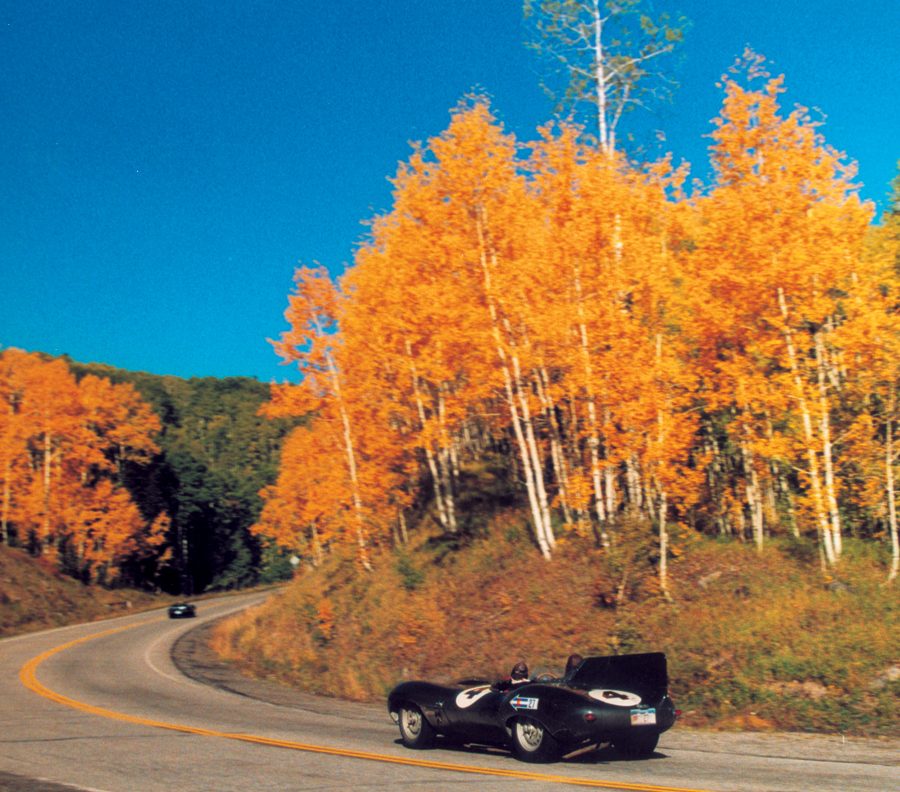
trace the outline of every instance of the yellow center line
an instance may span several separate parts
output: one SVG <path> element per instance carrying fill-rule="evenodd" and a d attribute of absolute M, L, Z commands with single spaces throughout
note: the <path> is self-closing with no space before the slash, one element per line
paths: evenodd
<path fill-rule="evenodd" d="M 618 781 L 608 781 L 509 769 L 465 765 L 401 756 L 397 756 L 276 739 L 252 734 L 232 733 L 145 718 L 100 707 L 71 698 L 48 688 L 37 679 L 37 669 L 44 661 L 61 652 L 87 642 L 148 624 L 142 622 L 100 632 L 68 642 L 50 649 L 27 661 L 21 668 L 19 674 L 20 680 L 26 688 L 53 702 L 95 715 L 134 724 L 209 737 L 213 737 L 313 753 L 453 772 L 556 783 L 588 787 L 639 792 L 709 792 L 705 790 Z"/>

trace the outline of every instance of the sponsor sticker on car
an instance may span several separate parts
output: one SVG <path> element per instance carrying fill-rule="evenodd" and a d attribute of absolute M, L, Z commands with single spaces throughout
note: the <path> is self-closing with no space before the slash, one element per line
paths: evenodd
<path fill-rule="evenodd" d="M 640 725 L 656 725 L 656 712 L 655 708 L 650 708 L 648 709 L 632 709 L 630 714 L 631 716 L 631 725 L 635 726 Z"/>
<path fill-rule="evenodd" d="M 517 710 L 538 710 L 539 698 L 516 696 L 510 701 L 510 705 Z"/>

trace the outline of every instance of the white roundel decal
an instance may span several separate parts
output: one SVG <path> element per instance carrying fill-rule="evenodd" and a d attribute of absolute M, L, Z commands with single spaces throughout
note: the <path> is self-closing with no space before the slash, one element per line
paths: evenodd
<path fill-rule="evenodd" d="M 469 707 L 492 690 L 490 685 L 484 685 L 467 689 L 459 693 L 456 698 L 455 703 L 461 710 Z"/>
<path fill-rule="evenodd" d="M 641 697 L 629 692 L 606 689 L 594 689 L 588 692 L 590 697 L 607 704 L 624 707 L 630 707 L 638 705 L 641 701 Z"/>

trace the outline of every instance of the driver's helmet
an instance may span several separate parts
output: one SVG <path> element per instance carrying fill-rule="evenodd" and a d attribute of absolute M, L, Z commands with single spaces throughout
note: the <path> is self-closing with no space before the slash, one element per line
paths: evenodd
<path fill-rule="evenodd" d="M 511 672 L 510 677 L 512 682 L 524 681 L 529 678 L 529 671 L 525 661 L 520 661 L 516 663 Z"/>

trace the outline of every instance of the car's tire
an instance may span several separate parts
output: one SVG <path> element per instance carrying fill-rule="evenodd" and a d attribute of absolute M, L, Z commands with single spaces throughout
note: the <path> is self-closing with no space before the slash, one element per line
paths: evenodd
<path fill-rule="evenodd" d="M 436 732 L 433 726 L 427 721 L 422 712 L 417 706 L 410 704 L 403 704 L 399 710 L 399 726 L 402 743 L 407 747 L 414 749 L 428 749 L 434 744 Z"/>
<path fill-rule="evenodd" d="M 560 755 L 559 745 L 557 741 L 544 726 L 537 721 L 526 717 L 519 717 L 512 723 L 511 736 L 514 754 L 520 761 L 535 763 L 546 763 L 556 761 Z"/>
<path fill-rule="evenodd" d="M 659 733 L 647 733 L 645 734 L 630 734 L 615 740 L 613 744 L 620 754 L 629 758 L 647 758 L 653 754 L 657 746 L 659 739 Z"/>

